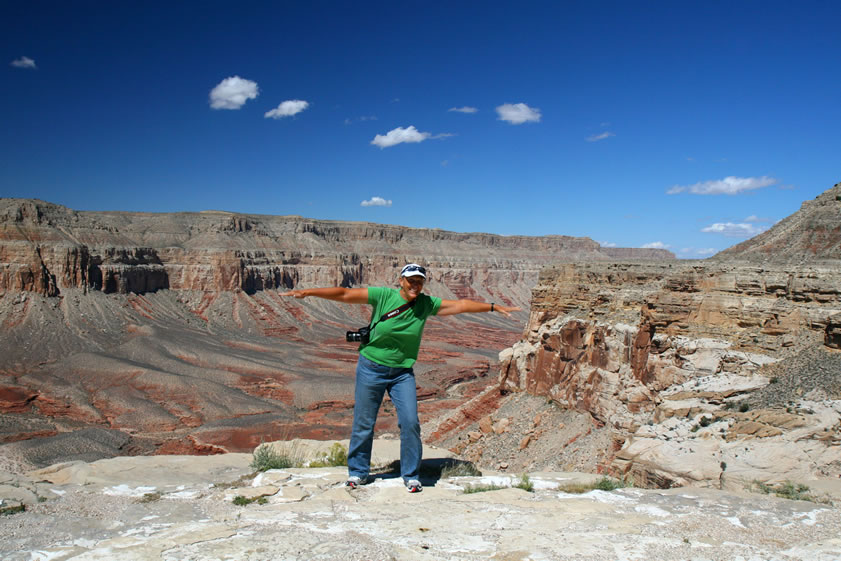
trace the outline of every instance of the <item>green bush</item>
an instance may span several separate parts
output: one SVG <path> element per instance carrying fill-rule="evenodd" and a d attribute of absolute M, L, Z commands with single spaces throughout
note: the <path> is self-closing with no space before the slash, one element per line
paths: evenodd
<path fill-rule="evenodd" d="M 264 444 L 257 448 L 253 454 L 253 458 L 250 467 L 258 471 L 266 471 L 270 469 L 285 469 L 295 467 L 296 463 L 290 454 L 278 452 L 273 446 Z"/>
<path fill-rule="evenodd" d="M 804 484 L 796 484 L 790 481 L 784 483 L 776 486 L 763 483 L 755 480 L 752 487 L 756 487 L 761 492 L 767 494 L 773 494 L 781 498 L 806 501 L 818 502 L 812 495 L 808 493 L 809 487 Z"/>
<path fill-rule="evenodd" d="M 513 487 L 517 488 L 522 489 L 528 492 L 533 492 L 534 488 L 534 485 L 527 474 L 523 474 L 520 479 L 520 481 Z"/>
<path fill-rule="evenodd" d="M 238 495 L 233 499 L 232 504 L 239 506 L 246 506 L 255 502 L 262 505 L 267 504 L 268 500 L 263 496 L 252 498 L 250 499 L 240 495 Z"/>
<path fill-rule="evenodd" d="M 312 461 L 307 465 L 312 468 L 323 467 L 330 467 L 347 466 L 347 461 L 348 449 L 338 442 L 333 444 L 328 453 L 324 458 Z"/>
<path fill-rule="evenodd" d="M 625 487 L 622 481 L 612 479 L 607 476 L 603 477 L 595 483 L 594 488 L 599 490 L 606 491 L 613 491 L 617 489 Z"/>

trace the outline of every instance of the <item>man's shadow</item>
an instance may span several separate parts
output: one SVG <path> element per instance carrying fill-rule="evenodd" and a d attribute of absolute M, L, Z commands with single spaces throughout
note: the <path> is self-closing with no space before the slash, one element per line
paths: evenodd
<path fill-rule="evenodd" d="M 482 476 L 481 471 L 477 469 L 472 462 L 453 458 L 435 458 L 433 459 L 422 460 L 419 475 L 419 480 L 424 487 L 433 487 L 441 479 L 457 476 Z M 400 477 L 400 460 L 395 460 L 390 463 L 372 470 L 370 475 L 372 479 L 391 479 Z"/>

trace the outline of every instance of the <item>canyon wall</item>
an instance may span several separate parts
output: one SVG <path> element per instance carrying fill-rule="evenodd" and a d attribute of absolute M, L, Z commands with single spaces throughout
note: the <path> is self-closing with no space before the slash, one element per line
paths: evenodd
<path fill-rule="evenodd" d="M 837 184 L 769 231 L 710 260 L 663 263 L 577 263 L 545 267 L 532 294 L 531 311 L 523 339 L 501 354 L 500 392 L 529 393 L 590 416 L 597 427 L 610 431 L 613 443 L 598 469 L 653 486 L 685 485 L 738 486 L 754 479 L 775 482 L 841 476 L 841 353 L 838 348 L 841 293 L 841 184 Z M 460 451 L 470 454 L 470 445 Z"/>
<path fill-rule="evenodd" d="M 469 295 L 467 286 L 475 282 L 490 287 L 526 284 L 533 286 L 538 269 L 548 262 L 608 260 L 618 251 L 643 259 L 674 259 L 674 255 L 662 249 L 602 248 L 591 239 L 562 236 L 533 237 L 454 232 L 365 223 L 311 220 L 295 216 L 244 215 L 221 212 L 159 214 L 75 211 L 61 206 L 34 200 L 0 199 L 0 292 L 29 291 L 49 296 L 58 296 L 63 288 L 142 294 L 162 289 L 214 292 L 240 290 L 250 293 L 267 289 L 290 288 L 299 284 L 354 286 L 393 282 L 404 262 L 419 262 L 429 266 L 435 279 L 451 287 L 454 294 Z M 499 278 L 494 278 L 496 270 L 506 272 Z"/>
<path fill-rule="evenodd" d="M 692 341 L 719 341 L 727 365 L 741 372 L 749 366 L 773 362 L 817 342 L 834 345 L 835 316 L 841 311 L 841 270 L 817 267 L 769 270 L 750 266 L 681 264 L 569 264 L 544 269 L 534 290 L 531 312 L 524 339 L 506 354 L 500 381 L 504 387 L 548 396 L 570 406 L 588 410 L 602 422 L 613 422 L 611 412 L 618 406 L 622 411 L 614 422 L 632 429 L 632 413 L 638 410 L 652 411 L 657 404 L 655 393 L 688 379 L 681 362 L 689 352 L 676 353 L 676 346 L 692 347 Z M 605 391 L 600 376 L 621 373 L 623 386 Z M 693 371 L 720 372 L 720 364 L 704 366 L 695 365 Z"/>

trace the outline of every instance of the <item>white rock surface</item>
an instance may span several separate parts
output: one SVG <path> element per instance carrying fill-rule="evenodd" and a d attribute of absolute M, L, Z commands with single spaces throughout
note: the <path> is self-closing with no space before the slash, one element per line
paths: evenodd
<path fill-rule="evenodd" d="M 273 470 L 260 475 L 249 472 L 250 454 L 199 457 L 166 456 L 123 458 L 60 466 L 30 474 L 58 493 L 18 514 L 0 517 L 0 558 L 8 561 L 177 560 L 465 560 L 712 560 L 716 559 L 825 561 L 841 559 L 841 510 L 832 506 L 760 495 L 701 489 L 591 491 L 577 496 L 560 490 L 559 485 L 594 482 L 600 476 L 568 473 L 533 473 L 534 493 L 514 488 L 465 495 L 463 489 L 470 485 L 515 485 L 521 477 L 502 474 L 426 480 L 421 494 L 408 494 L 399 477 L 380 477 L 353 492 L 344 487 L 345 468 Z M 277 488 L 264 504 L 234 505 L 231 497 L 248 493 L 258 496 Z M 428 466 L 449 453 L 428 449 Z"/>

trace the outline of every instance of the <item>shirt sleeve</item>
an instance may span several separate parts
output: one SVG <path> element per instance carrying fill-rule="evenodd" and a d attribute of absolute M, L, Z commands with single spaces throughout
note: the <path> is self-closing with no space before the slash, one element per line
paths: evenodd
<path fill-rule="evenodd" d="M 381 298 L 383 289 L 382 287 L 368 287 L 368 304 L 373 306 L 376 308 L 377 304 Z"/>
<path fill-rule="evenodd" d="M 437 315 L 440 309 L 442 303 L 442 299 L 437 297 L 429 297 L 432 302 L 432 309 L 430 315 Z"/>

